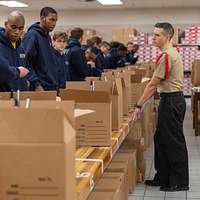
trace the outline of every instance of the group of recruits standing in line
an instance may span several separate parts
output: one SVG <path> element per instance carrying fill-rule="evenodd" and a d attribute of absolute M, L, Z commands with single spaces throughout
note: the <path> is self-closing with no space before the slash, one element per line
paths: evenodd
<path fill-rule="evenodd" d="M 31 25 L 21 41 L 21 39 L 24 29 L 25 23 L 25 19 L 23 15 L 20 11 L 14 11 L 10 13 L 6 22 L 5 23 L 5 28 L 0 28 L 0 92 L 6 92 L 19 90 L 22 91 L 28 91 L 59 90 L 59 88 L 65 88 L 66 81 L 84 81 L 86 76 L 100 76 L 105 68 L 109 68 L 124 67 L 126 63 L 135 64 L 137 60 L 135 53 L 138 49 L 138 46 L 128 42 L 127 47 L 118 42 L 109 43 L 105 41 L 102 41 L 100 37 L 96 36 L 88 40 L 86 45 L 81 46 L 84 32 L 81 28 L 75 28 L 72 30 L 69 38 L 64 31 L 55 32 L 51 38 L 50 34 L 55 28 L 58 17 L 56 10 L 50 7 L 43 7 L 40 12 L 40 21 Z"/>

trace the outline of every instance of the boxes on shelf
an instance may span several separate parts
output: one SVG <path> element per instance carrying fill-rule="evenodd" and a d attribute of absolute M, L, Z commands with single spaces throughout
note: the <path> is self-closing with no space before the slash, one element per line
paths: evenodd
<path fill-rule="evenodd" d="M 132 75 L 131 78 L 131 92 L 132 90 L 131 99 L 131 105 L 132 109 L 142 95 L 144 90 L 146 86 L 149 81 L 149 79 L 144 78 L 143 79 L 141 74 L 140 74 L 136 74 L 138 75 Z"/>
<path fill-rule="evenodd" d="M 136 150 L 124 149 L 120 149 L 117 153 L 115 157 L 114 157 L 112 162 L 119 162 L 117 163 L 126 162 L 128 159 L 128 181 L 129 193 L 132 193 L 136 185 L 137 179 L 137 167 L 136 160 L 137 162 L 136 155 Z"/>
<path fill-rule="evenodd" d="M 38 198 L 48 199 L 50 196 L 52 200 L 75 200 L 75 135 L 75 131 L 67 117 L 71 114 L 67 113 L 60 107 L 51 106 L 47 108 L 40 108 L 32 104 L 30 109 L 20 108 L 14 108 L 10 102 L 1 102 L 0 122 L 1 132 L 0 151 L 2 163 L 0 166 L 0 177 L 1 181 L 0 196 L 1 199 L 8 200 L 12 198 L 19 199 L 26 197 L 31 200 L 35 199 L 35 195 Z M 73 102 L 69 102 L 71 109 L 75 108 Z M 70 118 L 74 118 L 73 114 Z"/>
<path fill-rule="evenodd" d="M 96 91 L 103 91 L 109 93 L 111 97 L 112 105 L 112 130 L 119 130 L 123 121 L 123 108 L 122 89 L 122 85 L 121 78 L 114 78 L 110 77 L 110 79 L 107 74 L 107 81 L 90 81 L 92 80 L 88 77 L 85 82 L 68 82 L 68 84 L 66 86 L 67 89 L 76 89 Z"/>
<path fill-rule="evenodd" d="M 76 132 L 77 146 L 111 146 L 111 139 L 112 135 L 111 128 L 111 101 L 111 95 L 107 92 L 96 91 L 78 90 L 68 89 L 66 90 L 60 90 L 60 96 L 62 101 L 69 100 L 74 100 L 76 104 L 76 108 L 80 109 L 89 114 L 85 115 L 81 115 L 77 117 L 75 122 Z"/>
<path fill-rule="evenodd" d="M 76 150 L 76 174 L 77 186 L 76 184 L 77 198 L 78 200 L 85 199 L 88 197 L 89 193 L 93 188 L 96 184 L 102 175 L 104 170 L 108 165 L 111 159 L 110 148 L 102 147 L 81 147 Z"/>
<path fill-rule="evenodd" d="M 56 101 L 57 97 L 57 91 L 35 91 L 33 92 L 20 92 L 19 96 L 20 98 L 20 100 L 27 100 L 25 99 L 30 98 L 32 100 L 51 100 Z M 13 96 L 16 97 L 17 95 L 16 91 Z"/>
<path fill-rule="evenodd" d="M 145 150 L 146 149 L 152 144 L 154 131 L 153 129 L 155 121 L 153 120 L 156 118 L 153 118 L 154 108 L 154 98 L 152 97 L 146 104 L 142 113 L 141 118 L 139 121 L 141 123 L 142 131 L 142 137 L 144 137 Z"/>
<path fill-rule="evenodd" d="M 126 157 L 122 158 L 118 160 L 117 161 L 117 157 L 114 161 L 113 159 L 110 164 L 106 170 L 106 174 L 107 172 L 118 173 L 124 173 L 124 179 L 125 179 L 124 181 L 126 185 L 125 184 L 124 199 L 128 199 L 129 187 L 131 177 L 128 176 L 130 176 L 132 172 L 128 170 L 130 170 L 131 161 L 130 163 L 130 159 L 129 157 L 125 158 Z"/>
<path fill-rule="evenodd" d="M 12 96 L 11 93 L 12 92 L 0 92 L 0 100 L 10 100 Z"/>
<path fill-rule="evenodd" d="M 94 189 L 91 193 L 88 199 L 89 200 L 103 200 L 101 199 L 110 200 L 127 200 L 128 198 L 127 194 L 126 193 L 127 184 L 125 181 L 126 179 L 124 178 L 125 174 L 123 173 L 117 173 L 105 172 L 104 174 Z"/>
<path fill-rule="evenodd" d="M 136 154 L 137 172 L 137 182 L 142 182 L 144 181 L 145 171 L 144 151 L 145 148 L 144 143 L 144 138 L 140 137 L 142 138 L 135 139 L 134 132 L 130 133 L 123 143 L 120 148 L 120 152 L 127 151 L 131 151 L 136 150 Z"/>

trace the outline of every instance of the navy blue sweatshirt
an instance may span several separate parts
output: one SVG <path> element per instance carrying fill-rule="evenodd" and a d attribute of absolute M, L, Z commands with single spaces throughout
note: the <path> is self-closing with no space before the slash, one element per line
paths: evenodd
<path fill-rule="evenodd" d="M 106 61 L 104 55 L 101 51 L 100 49 L 98 55 L 97 53 L 96 62 L 96 66 L 102 73 L 106 67 Z"/>
<path fill-rule="evenodd" d="M 84 81 L 86 76 L 98 76 L 102 73 L 96 68 L 91 68 L 91 66 L 87 64 L 84 51 L 85 50 L 81 49 L 81 45 L 77 39 L 72 37 L 70 37 L 68 41 L 67 54 L 67 59 L 68 57 L 70 75 L 71 81 Z"/>
<path fill-rule="evenodd" d="M 46 90 L 57 90 L 58 88 L 58 84 L 56 78 L 56 67 L 55 69 L 56 64 L 53 51 L 50 35 L 41 28 L 39 21 L 31 26 L 30 27 L 24 38 L 22 42 L 22 44 L 25 50 L 26 56 L 28 63 L 33 71 L 34 75 L 32 79 L 31 89 L 34 90 L 39 85 L 40 85 Z"/>
<path fill-rule="evenodd" d="M 123 67 L 125 66 L 125 62 L 124 58 L 119 56 L 117 52 L 117 48 L 112 48 L 109 53 L 110 54 L 107 54 L 105 58 L 106 66 L 107 69 L 114 69 L 118 68 Z"/>
<path fill-rule="evenodd" d="M 138 58 L 138 56 L 136 56 L 134 52 L 127 52 L 126 57 L 126 62 L 130 63 L 131 64 L 135 64 L 137 62 Z"/>
<path fill-rule="evenodd" d="M 55 66 L 56 68 L 57 74 L 56 78 L 57 76 L 57 81 L 59 85 L 59 88 L 65 88 L 65 85 L 66 81 L 70 81 L 70 77 L 69 70 L 68 62 L 66 54 L 63 54 L 63 55 L 55 49 L 54 50 L 54 54 L 56 62 L 56 66 Z"/>
<path fill-rule="evenodd" d="M 6 90 L 7 86 L 7 83 L 10 82 L 16 81 L 16 80 L 20 78 L 20 74 L 18 68 L 9 66 L 9 64 L 7 60 L 1 57 L 0 58 L 0 92 L 4 92 L 9 90 Z"/>
<path fill-rule="evenodd" d="M 8 66 L 15 67 L 17 71 L 17 68 L 20 66 L 27 67 L 27 64 L 25 58 L 25 54 L 24 50 L 21 46 L 21 40 L 18 40 L 16 43 L 16 48 L 14 48 L 11 42 L 5 32 L 5 30 L 4 28 L 0 28 L 0 57 L 4 59 L 5 66 L 3 63 L 4 66 L 10 67 Z M 15 91 L 19 89 L 21 91 L 26 91 L 29 89 L 28 84 L 27 77 L 23 77 L 25 78 L 17 78 L 19 79 L 13 78 L 7 79 L 6 84 L 5 82 L 2 86 L 1 84 L 1 91 Z"/>

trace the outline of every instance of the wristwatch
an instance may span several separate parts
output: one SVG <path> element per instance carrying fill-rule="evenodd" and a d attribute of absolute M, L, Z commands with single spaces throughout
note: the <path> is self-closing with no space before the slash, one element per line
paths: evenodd
<path fill-rule="evenodd" d="M 141 109 L 143 107 L 137 103 L 135 105 L 135 108 L 137 108 Z"/>

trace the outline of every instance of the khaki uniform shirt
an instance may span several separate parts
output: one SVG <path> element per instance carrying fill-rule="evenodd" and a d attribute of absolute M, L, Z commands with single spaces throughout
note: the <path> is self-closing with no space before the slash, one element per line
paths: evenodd
<path fill-rule="evenodd" d="M 156 65 L 156 68 L 154 72 L 153 77 L 158 77 L 162 79 L 157 89 L 159 93 L 163 93 L 161 92 L 168 93 L 173 92 L 182 91 L 183 87 L 183 80 L 184 76 L 183 71 L 183 65 L 182 60 L 179 54 L 175 48 L 174 49 L 170 43 L 167 47 L 162 50 L 163 54 L 161 58 L 159 60 Z M 168 55 L 168 79 L 166 79 L 166 52 Z"/>

